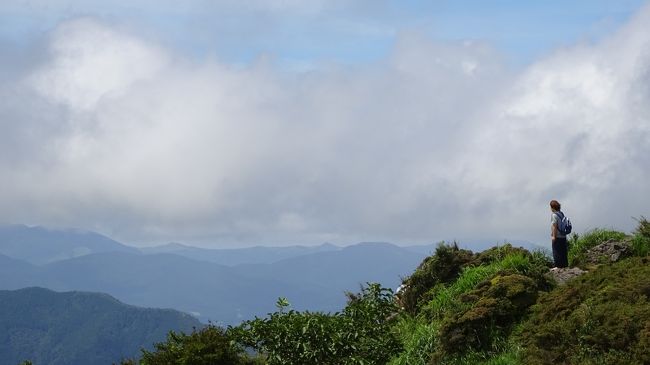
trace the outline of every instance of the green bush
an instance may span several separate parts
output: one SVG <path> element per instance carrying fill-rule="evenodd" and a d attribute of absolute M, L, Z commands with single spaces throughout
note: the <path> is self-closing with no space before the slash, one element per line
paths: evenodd
<path fill-rule="evenodd" d="M 569 246 L 568 257 L 570 266 L 585 266 L 585 253 L 591 248 L 608 241 L 622 241 L 628 236 L 624 233 L 618 231 L 601 229 L 594 229 L 581 236 L 573 235 L 572 239 L 569 242 Z"/>
<path fill-rule="evenodd" d="M 460 249 L 455 242 L 453 245 L 448 245 L 443 242 L 437 246 L 434 255 L 425 258 L 412 275 L 404 280 L 405 289 L 399 293 L 401 306 L 409 313 L 414 314 L 418 311 L 420 307 L 430 299 L 430 290 L 438 285 L 443 285 L 454 281 L 459 275 L 463 267 L 472 262 L 475 258 L 473 253 L 468 250 Z"/>
<path fill-rule="evenodd" d="M 559 363 L 582 364 L 642 364 L 650 361 L 650 293 L 650 258 L 630 258 L 611 265 L 603 265 L 592 271 L 547 294 L 542 295 L 533 309 L 532 315 L 524 324 L 520 335 L 523 348 L 523 359 L 525 364 L 555 364 Z"/>
<path fill-rule="evenodd" d="M 393 356 L 401 350 L 401 346 L 391 328 L 395 318 L 394 314 L 397 309 L 392 292 L 388 289 L 382 288 L 377 284 L 370 284 L 358 294 L 349 294 L 349 301 L 343 312 L 331 314 L 315 312 L 300 312 L 292 310 L 285 311 L 289 304 L 283 300 L 278 301 L 279 311 L 272 313 L 266 318 L 258 318 L 245 322 L 241 325 L 230 329 L 230 333 L 242 344 L 258 351 L 266 357 L 269 364 L 384 364 Z"/>
<path fill-rule="evenodd" d="M 142 350 L 142 357 L 140 361 L 140 365 L 210 365 L 215 364 L 232 365 L 253 364 L 254 362 L 245 355 L 243 348 L 235 344 L 227 335 L 224 330 L 215 326 L 211 325 L 189 334 L 169 332 L 166 342 L 154 344 L 155 350 L 151 352 L 146 350 Z M 123 364 L 134 364 L 134 362 L 122 361 Z"/>

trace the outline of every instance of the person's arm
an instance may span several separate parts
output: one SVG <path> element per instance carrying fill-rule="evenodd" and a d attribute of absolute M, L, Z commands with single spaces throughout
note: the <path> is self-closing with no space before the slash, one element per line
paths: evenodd
<path fill-rule="evenodd" d="M 552 223 L 551 236 L 552 240 L 555 240 L 557 238 L 558 228 L 558 217 L 554 213 Z"/>

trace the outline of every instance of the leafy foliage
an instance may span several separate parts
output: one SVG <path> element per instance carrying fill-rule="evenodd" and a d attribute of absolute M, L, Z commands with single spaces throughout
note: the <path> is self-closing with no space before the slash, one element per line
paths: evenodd
<path fill-rule="evenodd" d="M 195 331 L 188 335 L 181 332 L 179 333 L 170 332 L 167 337 L 167 341 L 155 344 L 155 351 L 151 351 L 143 350 L 140 365 L 166 365 L 170 364 L 183 365 L 203 365 L 220 364 L 229 365 L 250 364 L 249 360 L 241 347 L 232 342 L 223 329 L 211 325 L 198 331 Z"/>
<path fill-rule="evenodd" d="M 282 299 L 278 301 L 278 310 L 267 317 L 244 322 L 241 326 L 230 328 L 230 332 L 241 343 L 257 350 L 265 355 L 269 364 L 383 364 L 400 349 L 399 343 L 391 330 L 392 316 L 396 309 L 392 292 L 388 289 L 381 288 L 378 284 L 369 284 L 358 294 L 348 294 L 349 302 L 343 311 L 332 314 L 287 310 L 288 306 Z"/>

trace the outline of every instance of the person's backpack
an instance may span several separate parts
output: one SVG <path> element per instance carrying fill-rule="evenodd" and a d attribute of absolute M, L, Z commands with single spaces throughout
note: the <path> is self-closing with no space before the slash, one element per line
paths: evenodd
<path fill-rule="evenodd" d="M 557 212 L 558 218 L 559 218 L 557 222 L 558 230 L 561 234 L 566 236 L 566 235 L 570 234 L 572 230 L 572 226 L 571 222 L 568 217 L 567 217 L 560 211 Z"/>

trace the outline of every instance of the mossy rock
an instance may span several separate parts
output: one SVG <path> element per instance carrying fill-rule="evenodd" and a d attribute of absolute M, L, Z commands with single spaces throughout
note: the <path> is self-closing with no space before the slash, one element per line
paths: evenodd
<path fill-rule="evenodd" d="M 464 308 L 448 317 L 443 321 L 440 331 L 440 351 L 434 358 L 451 354 L 463 353 L 472 350 L 489 350 L 493 345 L 492 340 L 508 335 L 512 328 L 521 318 L 525 314 L 527 309 L 536 302 L 538 295 L 538 287 L 534 280 L 526 276 L 518 274 L 511 274 L 507 275 L 498 275 L 478 286 L 477 289 L 462 296 L 460 300 L 465 303 Z"/>
<path fill-rule="evenodd" d="M 532 314 L 522 327 L 520 341 L 523 347 L 523 363 L 531 364 L 650 364 L 650 281 L 650 258 L 632 258 L 610 265 L 604 265 L 542 296 L 532 309 Z"/>
<path fill-rule="evenodd" d="M 529 256 L 531 255 L 529 251 L 521 247 L 514 247 L 510 244 L 503 244 L 505 245 L 496 246 L 481 252 L 475 255 L 474 259 L 471 263 L 472 266 L 486 265 L 503 259 L 504 258 L 509 255 L 518 254 L 525 256 Z"/>

